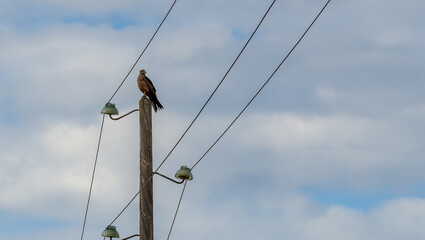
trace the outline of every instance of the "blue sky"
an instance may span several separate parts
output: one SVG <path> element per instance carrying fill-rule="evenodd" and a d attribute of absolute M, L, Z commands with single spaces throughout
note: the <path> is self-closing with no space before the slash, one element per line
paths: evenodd
<path fill-rule="evenodd" d="M 251 106 L 216 146 L 194 170 L 194 179 L 188 185 L 171 239 L 327 239 L 425 239 L 425 170 L 424 151 L 425 86 L 423 12 L 425 3 L 417 0 L 397 1 L 355 1 L 332 1 L 309 33 Z M 2 112 L 0 116 L 0 225 L 0 239 L 76 239 L 80 236 L 101 119 L 100 112 L 151 37 L 172 1 L 124 1 L 4 0 L 0 2 L 0 101 Z M 154 83 L 164 109 L 154 115 L 154 145 L 155 167 L 164 158 L 221 79 L 271 2 L 255 1 L 190 0 L 178 2 L 150 47 L 113 100 L 122 114 L 136 108 L 141 95 L 136 85 L 137 71 L 144 68 Z M 171 176 L 183 165 L 193 165 L 256 92 L 295 43 L 325 3 L 317 0 L 283 0 L 276 3 L 250 44 L 199 119 L 159 172 Z M 100 234 L 138 189 L 138 118 L 134 115 L 117 122 L 106 119 L 85 239 L 101 239 Z M 182 187 L 155 177 L 155 239 L 166 238 Z M 138 232 L 138 204 L 134 203 L 115 223 L 122 238 Z"/>

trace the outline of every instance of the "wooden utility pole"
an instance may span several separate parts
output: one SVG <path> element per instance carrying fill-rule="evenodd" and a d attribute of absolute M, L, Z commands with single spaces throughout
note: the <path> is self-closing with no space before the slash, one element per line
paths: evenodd
<path fill-rule="evenodd" d="M 153 170 L 152 158 L 152 109 L 150 100 L 144 95 L 139 102 L 139 113 L 140 119 L 139 123 L 140 127 L 140 185 L 141 189 L 140 194 L 140 240 L 153 240 L 153 178 L 151 178 Z"/>

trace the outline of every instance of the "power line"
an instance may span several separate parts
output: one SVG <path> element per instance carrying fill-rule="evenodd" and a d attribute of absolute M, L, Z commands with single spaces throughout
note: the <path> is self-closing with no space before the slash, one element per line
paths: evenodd
<path fill-rule="evenodd" d="M 238 60 L 253 37 L 259 28 L 265 18 L 266 17 L 276 1 L 277 0 L 273 0 L 273 1 L 262 18 L 249 38 L 242 49 L 237 56 L 221 80 L 207 100 L 201 109 L 195 117 L 191 123 L 171 150 L 157 168 L 156 171 L 158 171 L 178 145 L 192 126 L 194 123 L 198 118 L 204 109 L 218 89 L 229 73 Z"/>
<path fill-rule="evenodd" d="M 97 148 L 95 158 L 94 165 L 92 173 L 91 182 L 89 190 L 88 198 L 86 206 L 85 214 L 84 219 L 81 236 L 81 240 L 83 239 L 85 228 L 88 212 L 90 200 L 91 198 L 92 189 L 94 181 L 94 179 L 97 163 L 98 157 L 101 141 L 103 130 L 104 124 L 105 114 L 103 114 L 100 131 Z"/>
<path fill-rule="evenodd" d="M 166 19 L 173 8 L 177 1 L 178 0 L 175 0 L 165 16 L 158 27 L 155 32 L 142 52 L 139 56 L 136 61 L 131 68 L 116 90 L 108 101 L 108 103 L 112 100 L 121 87 L 127 79 L 130 74 L 134 68 L 149 46 L 152 41 L 155 37 L 157 33 Z"/>
<path fill-rule="evenodd" d="M 252 98 L 248 103 L 237 116 L 231 123 L 209 148 L 201 157 L 192 167 L 191 170 L 201 161 L 216 144 L 225 134 L 232 126 L 237 120 L 253 101 L 272 78 L 278 70 L 283 64 L 293 51 L 298 45 L 322 13 L 329 3 L 331 1 L 329 0 L 327 2 L 313 21 L 299 39 L 286 56 L 281 62 L 262 86 Z"/>

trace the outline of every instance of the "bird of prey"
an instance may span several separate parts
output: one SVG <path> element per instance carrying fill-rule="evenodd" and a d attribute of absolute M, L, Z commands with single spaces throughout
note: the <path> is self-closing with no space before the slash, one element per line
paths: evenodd
<path fill-rule="evenodd" d="M 157 112 L 157 108 L 162 109 L 163 107 L 159 101 L 156 94 L 156 90 L 151 80 L 146 76 L 145 77 L 146 71 L 147 70 L 142 69 L 137 79 L 138 86 L 140 90 L 145 95 L 149 98 L 152 103 L 155 112 Z"/>

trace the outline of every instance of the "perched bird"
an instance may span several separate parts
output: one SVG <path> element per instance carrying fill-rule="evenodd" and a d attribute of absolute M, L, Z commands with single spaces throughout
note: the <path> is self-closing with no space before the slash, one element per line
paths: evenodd
<path fill-rule="evenodd" d="M 146 76 L 145 77 L 146 71 L 147 70 L 142 69 L 137 79 L 138 86 L 140 90 L 145 95 L 149 98 L 152 103 L 155 112 L 157 112 L 157 108 L 162 109 L 163 107 L 159 101 L 156 94 L 156 90 L 151 80 Z"/>

